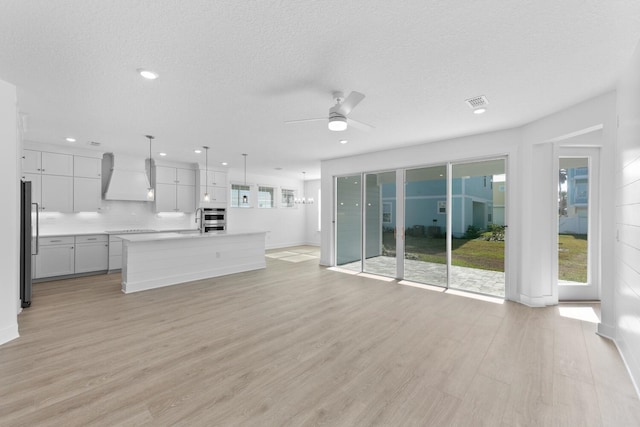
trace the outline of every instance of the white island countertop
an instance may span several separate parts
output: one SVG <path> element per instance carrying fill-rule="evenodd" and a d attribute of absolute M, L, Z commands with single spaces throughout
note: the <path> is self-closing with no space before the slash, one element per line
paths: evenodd
<path fill-rule="evenodd" d="M 210 233 L 200 233 L 199 231 L 193 230 L 194 231 L 182 232 L 161 232 L 138 234 L 127 234 L 115 235 L 125 241 L 136 242 L 141 242 L 178 239 L 201 239 L 218 238 L 228 236 L 240 236 L 256 234 L 265 234 L 265 231 L 229 231 Z"/>
<path fill-rule="evenodd" d="M 230 231 L 210 233 L 192 232 L 173 232 L 117 235 L 123 242 L 122 291 L 128 293 L 146 290 L 225 275 L 265 268 L 265 249 L 266 231 Z"/>

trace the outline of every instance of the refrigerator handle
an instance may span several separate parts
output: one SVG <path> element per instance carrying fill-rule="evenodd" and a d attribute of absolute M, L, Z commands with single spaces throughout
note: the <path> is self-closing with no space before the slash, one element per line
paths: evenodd
<path fill-rule="evenodd" d="M 32 206 L 35 205 L 36 209 L 36 253 L 31 255 L 38 255 L 39 253 L 39 204 L 34 202 L 33 204 L 32 202 Z"/>

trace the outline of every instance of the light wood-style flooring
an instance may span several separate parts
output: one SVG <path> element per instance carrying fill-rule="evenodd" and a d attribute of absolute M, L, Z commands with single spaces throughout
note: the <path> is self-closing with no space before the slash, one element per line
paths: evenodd
<path fill-rule="evenodd" d="M 561 316 L 558 307 L 534 309 L 514 303 L 497 304 L 319 268 L 316 260 L 296 262 L 267 258 L 267 269 L 126 295 L 120 292 L 119 273 L 35 284 L 33 306 L 19 315 L 20 338 L 0 347 L 0 426 L 311 426 L 640 426 L 640 404 L 614 344 L 596 335 L 596 324 Z"/>

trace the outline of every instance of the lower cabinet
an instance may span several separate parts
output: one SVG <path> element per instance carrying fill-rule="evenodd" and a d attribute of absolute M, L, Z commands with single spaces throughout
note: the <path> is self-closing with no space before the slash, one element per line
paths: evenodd
<path fill-rule="evenodd" d="M 108 237 L 104 235 L 87 235 L 83 236 L 60 236 L 39 238 L 39 254 L 33 257 L 35 268 L 34 278 L 36 279 L 77 274 L 98 271 L 106 271 L 108 267 Z"/>
<path fill-rule="evenodd" d="M 36 257 L 36 278 L 41 278 L 65 275 L 70 275 L 75 273 L 75 240 L 73 236 L 61 236 L 61 237 L 39 238 L 39 251 Z"/>
<path fill-rule="evenodd" d="M 108 268 L 110 272 L 114 270 L 121 269 L 122 263 L 122 239 L 116 236 L 110 235 L 109 238 L 109 247 Z"/>
<path fill-rule="evenodd" d="M 108 237 L 105 235 L 95 235 L 93 236 L 76 236 L 75 257 L 75 273 L 81 273 L 108 270 Z"/>

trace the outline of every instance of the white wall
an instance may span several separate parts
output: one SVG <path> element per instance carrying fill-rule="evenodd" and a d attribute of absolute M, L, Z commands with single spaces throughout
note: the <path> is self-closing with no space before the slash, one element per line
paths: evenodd
<path fill-rule="evenodd" d="M 305 212 L 305 237 L 307 245 L 320 246 L 321 238 L 321 233 L 319 227 L 319 208 L 321 208 L 321 202 L 320 197 L 317 196 L 321 185 L 321 180 L 310 180 L 305 182 L 305 193 L 307 198 L 312 197 L 314 200 L 314 204 L 306 205 L 303 208 Z"/>
<path fill-rule="evenodd" d="M 228 230 L 266 230 L 266 245 L 267 249 L 303 245 L 306 241 L 305 216 L 306 205 L 296 205 L 291 208 L 280 207 L 280 188 L 295 189 L 297 198 L 303 192 L 302 180 L 284 178 L 280 177 L 251 174 L 249 169 L 246 178 L 246 183 L 251 186 L 251 198 L 250 203 L 253 207 L 245 208 L 228 208 Z M 276 207 L 268 209 L 257 207 L 257 185 L 276 187 Z M 229 184 L 244 184 L 244 169 L 230 169 L 228 177 Z"/>
<path fill-rule="evenodd" d="M 14 86 L 0 80 L 0 144 L 2 144 L 2 156 L 0 156 L 0 181 L 4 184 L 2 193 L 4 206 L 0 211 L 0 223 L 2 238 L 0 242 L 0 345 L 19 336 L 18 331 L 17 316 L 19 304 L 19 231 L 20 227 L 19 218 L 19 175 L 18 171 L 19 157 L 17 126 L 16 90 Z"/>
<path fill-rule="evenodd" d="M 604 333 L 614 338 L 637 385 L 640 380 L 640 44 L 628 68 L 621 78 L 617 87 L 617 109 L 619 121 L 615 161 L 615 241 L 614 245 L 615 263 L 614 287 L 612 292 L 614 313 L 613 317 L 614 327 Z"/>

